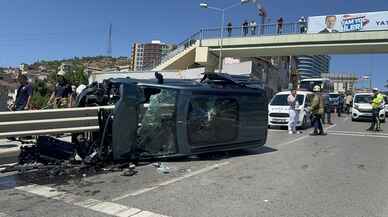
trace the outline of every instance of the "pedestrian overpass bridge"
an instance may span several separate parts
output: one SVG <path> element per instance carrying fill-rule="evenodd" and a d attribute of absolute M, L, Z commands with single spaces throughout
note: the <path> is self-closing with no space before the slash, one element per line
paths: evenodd
<path fill-rule="evenodd" d="M 367 32 L 356 32 L 317 34 L 297 34 L 257 36 L 249 36 L 227 37 L 223 39 L 222 48 L 223 57 L 231 57 L 235 58 L 248 57 L 273 56 L 307 55 L 330 54 L 355 54 L 378 53 L 388 53 L 388 31 L 371 31 Z M 219 37 L 205 37 L 202 30 L 185 42 L 170 54 L 165 57 L 161 64 L 154 68 L 155 71 L 170 70 L 181 70 L 186 69 L 194 65 L 206 66 L 208 71 L 212 71 L 218 66 L 218 58 L 221 42 Z"/>

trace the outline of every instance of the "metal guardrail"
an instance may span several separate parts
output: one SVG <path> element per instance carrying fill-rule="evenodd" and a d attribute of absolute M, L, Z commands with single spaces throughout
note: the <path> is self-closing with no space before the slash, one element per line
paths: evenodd
<path fill-rule="evenodd" d="M 98 111 L 102 109 L 111 110 L 115 108 L 113 106 L 91 107 L 77 108 L 55 109 L 23 111 L 7 112 L 0 112 L 0 138 L 30 136 L 55 134 L 70 133 L 90 131 L 99 131 L 98 116 Z"/>
<path fill-rule="evenodd" d="M 307 30 L 306 26 L 299 23 L 284 23 L 281 27 L 277 24 L 268 24 L 252 26 L 225 27 L 223 31 L 224 38 L 237 37 L 267 36 L 272 35 L 277 35 L 300 34 L 304 34 Z M 203 29 L 200 31 L 202 36 L 201 39 L 220 38 L 221 28 L 209 28 L 207 29 Z"/>

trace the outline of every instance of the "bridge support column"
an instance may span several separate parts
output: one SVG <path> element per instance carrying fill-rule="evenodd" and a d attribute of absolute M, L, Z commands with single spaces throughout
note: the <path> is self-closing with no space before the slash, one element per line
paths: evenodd
<path fill-rule="evenodd" d="M 207 47 L 197 47 L 196 50 L 195 63 L 205 66 L 205 71 L 208 72 L 214 72 L 218 66 L 218 56 L 209 51 L 209 48 Z"/>

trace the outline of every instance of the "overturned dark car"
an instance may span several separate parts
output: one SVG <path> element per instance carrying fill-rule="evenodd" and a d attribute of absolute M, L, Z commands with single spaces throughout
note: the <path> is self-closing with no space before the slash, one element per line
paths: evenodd
<path fill-rule="evenodd" d="M 72 143 L 60 142 L 56 139 L 46 136 L 38 137 L 36 146 L 21 151 L 20 163 L 29 163 L 39 161 L 47 163 L 51 160 L 72 160 L 77 154 L 85 163 L 108 162 L 133 162 L 150 159 L 186 156 L 211 152 L 260 147 L 265 144 L 267 135 L 267 101 L 264 91 L 253 82 L 223 74 L 212 73 L 205 75 L 201 82 L 174 80 L 164 80 L 159 74 L 154 81 L 142 81 L 130 79 L 114 79 L 106 80 L 100 84 L 91 84 L 78 96 L 77 103 L 78 107 L 115 105 L 113 109 L 100 110 L 98 115 L 99 131 L 89 132 L 72 133 Z"/>

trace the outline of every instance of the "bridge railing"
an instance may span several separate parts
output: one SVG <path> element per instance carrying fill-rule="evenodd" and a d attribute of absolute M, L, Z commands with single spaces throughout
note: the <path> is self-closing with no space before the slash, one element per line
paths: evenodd
<path fill-rule="evenodd" d="M 244 27 L 245 26 L 233 27 L 224 27 L 223 34 L 224 38 L 235 37 L 255 37 L 259 36 L 278 35 L 297 34 L 301 34 L 305 33 L 306 29 L 304 28 L 302 29 L 303 26 L 297 23 L 285 23 L 281 26 L 274 24 L 268 24 L 252 26 L 248 26 Z M 210 28 L 206 29 L 201 29 L 201 39 L 220 38 L 221 34 L 221 28 Z"/>
<path fill-rule="evenodd" d="M 197 41 L 202 39 L 201 36 L 202 36 L 200 31 L 195 33 L 188 38 L 176 45 L 176 47 L 174 48 L 165 55 L 162 57 L 160 65 L 161 64 L 165 62 L 174 57 L 181 52 L 189 48 L 194 45 Z M 150 69 L 153 67 L 149 68 Z"/>
<path fill-rule="evenodd" d="M 302 34 L 306 29 L 302 31 L 301 27 L 303 27 L 298 23 L 284 23 L 280 28 L 278 24 L 270 24 L 258 25 L 254 27 L 252 26 L 245 27 L 241 26 L 237 27 L 225 27 L 223 34 L 225 38 L 232 37 L 246 37 L 259 36 L 274 35 L 297 34 Z M 198 32 L 195 33 L 183 41 L 176 45 L 176 47 L 163 56 L 160 63 L 161 64 L 169 60 L 177 55 L 183 51 L 191 47 L 198 41 L 205 39 L 220 38 L 221 34 L 221 28 L 208 28 L 206 29 L 202 29 Z M 143 70 L 150 70 L 160 64 L 152 64 L 145 66 Z"/>

